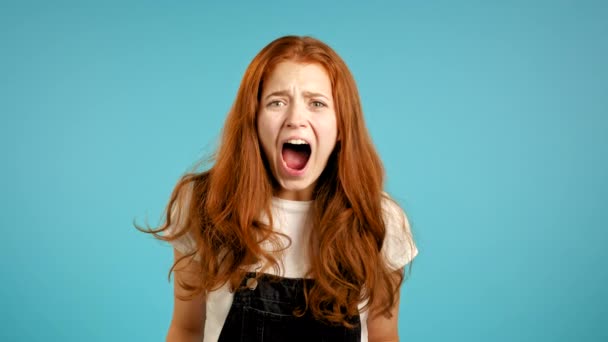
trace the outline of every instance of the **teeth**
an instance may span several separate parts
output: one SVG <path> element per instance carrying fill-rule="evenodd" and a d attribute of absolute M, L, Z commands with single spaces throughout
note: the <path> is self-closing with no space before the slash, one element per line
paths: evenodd
<path fill-rule="evenodd" d="M 288 142 L 286 143 L 297 145 L 309 144 L 307 142 L 301 139 L 291 139 L 286 141 Z"/>

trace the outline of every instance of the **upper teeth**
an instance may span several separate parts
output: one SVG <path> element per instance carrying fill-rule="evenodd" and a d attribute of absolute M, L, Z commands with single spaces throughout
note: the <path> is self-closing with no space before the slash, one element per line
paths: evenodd
<path fill-rule="evenodd" d="M 286 143 L 298 145 L 304 144 L 308 144 L 307 142 L 301 139 L 291 139 L 286 141 L 288 142 Z"/>

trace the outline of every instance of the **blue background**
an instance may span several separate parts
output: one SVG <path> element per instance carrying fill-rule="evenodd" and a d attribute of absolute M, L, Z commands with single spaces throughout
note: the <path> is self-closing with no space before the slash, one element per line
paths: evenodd
<path fill-rule="evenodd" d="M 263 45 L 284 34 L 310 34 L 327 42 L 347 61 L 358 83 L 368 126 L 387 169 L 387 188 L 408 211 L 420 252 L 402 292 L 400 335 L 403 341 L 606 341 L 608 337 L 607 247 L 608 239 L 608 3 L 604 1 L 465 1 L 411 1 L 356 4 L 349 1 L 247 4 L 161 1 L 65 2 L 3 1 L 0 6 L 0 151 L 2 155 L 0 203 L 2 221 L 0 341 L 162 341 L 171 317 L 172 288 L 167 278 L 172 248 L 132 228 L 133 220 L 157 225 L 176 179 L 202 157 L 212 152 L 246 66 Z"/>

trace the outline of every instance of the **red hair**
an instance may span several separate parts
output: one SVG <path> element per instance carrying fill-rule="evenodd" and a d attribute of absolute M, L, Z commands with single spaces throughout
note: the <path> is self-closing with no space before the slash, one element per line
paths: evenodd
<path fill-rule="evenodd" d="M 214 164 L 206 172 L 186 174 L 177 184 L 167 207 L 166 221 L 159 229 L 147 230 L 161 240 L 172 241 L 190 233 L 196 243 L 196 250 L 185 256 L 200 264 L 200 282 L 193 284 L 180 284 L 194 295 L 211 291 L 228 282 L 234 290 L 246 274 L 246 266 L 254 264 L 261 259 L 266 259 L 273 267 L 278 267 L 276 255 L 263 249 L 260 244 L 261 240 L 279 241 L 272 229 L 271 201 L 276 185 L 262 151 L 257 132 L 256 121 L 264 81 L 279 62 L 287 60 L 304 63 L 317 63 L 324 67 L 331 81 L 337 119 L 339 139 L 325 169 L 317 182 L 313 195 L 313 224 L 310 247 L 311 265 L 309 276 L 315 279 L 314 285 L 306 290 L 307 308 L 316 318 L 349 326 L 348 320 L 359 313 L 358 306 L 362 300 L 367 300 L 369 306 L 380 307 L 380 312 L 390 316 L 389 310 L 396 301 L 403 274 L 396 275 L 386 264 L 381 252 L 386 230 L 382 207 L 384 170 L 365 125 L 356 83 L 347 66 L 334 50 L 319 40 L 309 37 L 286 36 L 273 41 L 258 53 L 247 68 L 237 93 L 236 99 L 226 119 L 219 148 L 214 157 Z M 173 224 L 175 209 L 187 202 L 186 214 L 179 227 L 168 235 L 159 234 Z M 270 218 L 269 224 L 262 223 L 259 216 L 264 213 Z M 184 197 L 187 192 L 192 195 L 191 200 Z M 193 191 L 185 191 L 188 186 Z"/>

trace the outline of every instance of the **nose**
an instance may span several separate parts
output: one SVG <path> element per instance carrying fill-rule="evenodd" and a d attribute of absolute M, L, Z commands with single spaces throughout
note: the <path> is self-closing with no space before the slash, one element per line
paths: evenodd
<path fill-rule="evenodd" d="M 285 125 L 290 128 L 306 127 L 307 123 L 307 119 L 305 110 L 298 102 L 300 101 L 294 101 L 287 111 L 287 116 L 285 121 Z"/>

